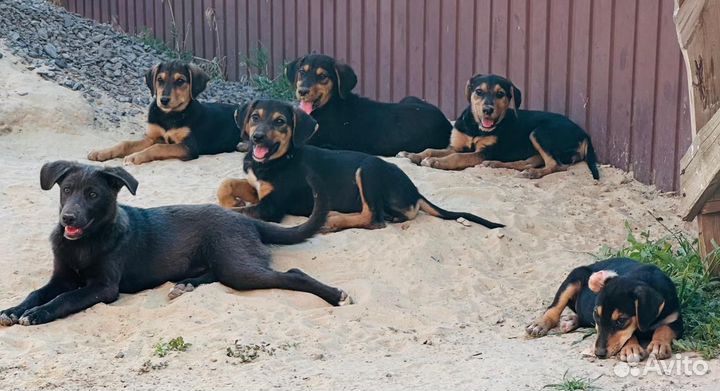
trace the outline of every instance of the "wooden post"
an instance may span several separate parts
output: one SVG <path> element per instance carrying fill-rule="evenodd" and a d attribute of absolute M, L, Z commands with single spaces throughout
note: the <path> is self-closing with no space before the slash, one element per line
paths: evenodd
<path fill-rule="evenodd" d="M 689 149 L 681 161 L 681 189 L 683 197 L 681 204 L 681 212 L 686 220 L 690 221 L 697 217 L 700 234 L 700 250 L 704 258 L 714 249 L 713 243 L 720 243 L 720 0 L 675 0 L 675 20 L 679 41 L 685 62 L 691 110 L 691 124 L 693 132 L 693 140 Z M 706 267 L 715 275 L 720 275 L 720 268 L 715 260 L 707 259 Z"/>

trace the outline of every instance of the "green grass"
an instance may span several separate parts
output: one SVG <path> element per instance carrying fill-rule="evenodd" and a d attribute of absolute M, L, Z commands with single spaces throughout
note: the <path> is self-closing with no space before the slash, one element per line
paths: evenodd
<path fill-rule="evenodd" d="M 638 239 L 627 224 L 628 229 L 627 246 L 617 251 L 604 246 L 600 251 L 600 257 L 605 258 L 618 256 L 631 258 L 642 262 L 656 265 L 670 277 L 677 287 L 684 324 L 684 338 L 675 342 L 674 347 L 679 351 L 697 351 L 707 359 L 716 358 L 720 353 L 720 280 L 711 276 L 706 270 L 705 265 L 710 263 L 710 259 L 715 260 L 718 253 L 718 248 L 704 260 L 700 254 L 697 239 L 690 239 L 680 232 L 673 231 L 663 225 L 669 234 L 658 239 L 651 239 L 649 232 L 642 232 Z"/>
<path fill-rule="evenodd" d="M 566 370 L 560 383 L 550 384 L 543 386 L 543 389 L 548 388 L 556 390 L 567 391 L 573 391 L 580 390 L 584 391 L 591 390 L 597 390 L 600 388 L 592 384 L 600 377 L 594 379 L 584 378 L 578 377 L 568 376 L 568 371 Z"/>
<path fill-rule="evenodd" d="M 174 351 L 184 352 L 192 345 L 184 341 L 183 337 L 179 336 L 167 342 L 163 342 L 161 339 L 154 347 L 154 355 L 161 357 L 165 357 L 169 352 Z"/>
<path fill-rule="evenodd" d="M 138 42 L 145 45 L 162 54 L 170 59 L 180 60 L 190 62 L 193 58 L 192 52 L 172 48 L 163 41 L 155 37 L 150 29 L 146 28 L 134 37 Z"/>
<path fill-rule="evenodd" d="M 270 78 L 270 68 L 269 66 L 270 60 L 268 51 L 260 44 L 250 57 L 243 61 L 246 66 L 251 72 L 250 81 L 254 88 L 266 94 L 273 99 L 288 101 L 294 100 L 295 95 L 294 88 L 284 75 L 284 71 L 279 72 L 275 78 Z"/>

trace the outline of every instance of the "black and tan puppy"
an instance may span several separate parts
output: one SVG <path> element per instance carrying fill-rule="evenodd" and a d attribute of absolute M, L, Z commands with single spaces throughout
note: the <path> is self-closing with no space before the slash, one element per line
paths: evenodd
<path fill-rule="evenodd" d="M 545 313 L 527 327 L 527 333 L 532 336 L 542 336 L 560 323 L 563 332 L 569 332 L 579 327 L 597 327 L 595 353 L 598 358 L 605 358 L 618 354 L 618 358 L 623 361 L 638 362 L 650 354 L 660 360 L 671 357 L 673 340 L 682 337 L 683 325 L 677 293 L 673 283 L 657 266 L 644 264 L 625 258 L 614 258 L 574 269 L 560 286 L 552 303 Z M 564 319 L 560 319 L 565 306 L 575 313 Z M 650 341 L 646 349 L 641 345 L 641 341 Z"/>
<path fill-rule="evenodd" d="M 414 184 L 398 167 L 379 158 L 361 152 L 328 150 L 302 144 L 316 131 L 317 124 L 312 117 L 286 103 L 266 100 L 253 102 L 239 110 L 236 116 L 239 126 L 250 135 L 251 151 L 246 155 L 243 168 L 247 175 L 247 179 L 228 179 L 223 182 L 218 191 L 218 198 L 221 205 L 227 207 L 242 206 L 249 202 L 255 205 L 242 207 L 241 212 L 264 220 L 278 222 L 286 215 L 309 215 L 313 206 L 312 193 L 302 174 L 302 167 L 306 166 L 320 177 L 324 187 L 318 191 L 328 196 L 331 211 L 324 231 L 335 231 L 350 228 L 361 228 L 372 229 L 385 227 L 385 220 L 397 222 L 413 219 L 419 210 L 442 219 L 456 219 L 461 217 L 490 228 L 503 227 L 473 214 L 446 211 L 433 204 L 420 194 Z"/>
<path fill-rule="evenodd" d="M 472 77 L 466 85 L 466 98 L 470 104 L 455 122 L 450 139 L 450 145 L 444 149 L 429 149 L 417 154 L 410 151 L 399 153 L 398 157 L 407 157 L 416 164 L 447 170 L 458 170 L 481 164 L 491 167 L 508 168 L 522 171 L 524 176 L 531 178 L 540 178 L 551 173 L 566 170 L 569 165 L 585 160 L 594 179 L 599 179 L 595 153 L 589 135 L 581 128 L 564 115 L 540 111 L 519 110 L 522 99 L 520 90 L 509 80 L 500 76 L 479 74 Z"/>
<path fill-rule="evenodd" d="M 156 160 L 171 159 L 190 160 L 195 159 L 200 155 L 216 154 L 235 151 L 236 146 L 241 139 L 242 134 L 235 124 L 233 117 L 236 106 L 222 103 L 204 103 L 197 100 L 197 96 L 204 90 L 209 79 L 208 75 L 194 65 L 178 61 L 160 63 L 148 71 L 145 79 L 153 97 L 149 108 L 147 129 L 143 140 L 122 142 L 114 147 L 90 152 L 88 156 L 88 160 L 101 161 L 124 157 L 125 164 L 140 164 Z"/>
<path fill-rule="evenodd" d="M 319 129 L 307 144 L 331 149 L 352 150 L 380 156 L 394 156 L 401 151 L 419 152 L 429 148 L 442 148 L 446 146 L 452 126 L 439 108 L 412 96 L 404 98 L 397 103 L 386 103 L 374 101 L 357 95 L 352 92 L 357 82 L 357 76 L 350 66 L 343 64 L 328 56 L 319 54 L 311 54 L 294 60 L 285 67 L 286 77 L 293 85 L 301 108 L 319 123 Z"/>
<path fill-rule="evenodd" d="M 117 204 L 116 197 L 123 185 L 135 194 L 138 182 L 122 168 L 102 168 L 64 161 L 45 164 L 41 171 L 41 187 L 46 191 L 58 183 L 60 188 L 60 204 L 59 221 L 51 236 L 54 259 L 53 276 L 45 286 L 33 292 L 19 305 L 0 312 L 0 324 L 7 326 L 17 323 L 29 325 L 46 323 L 86 309 L 98 303 L 114 302 L 120 293 L 133 293 L 171 281 L 179 282 L 169 294 L 173 298 L 199 285 L 218 281 L 227 286 L 240 290 L 275 288 L 308 292 L 316 295 L 333 305 L 349 304 L 350 300 L 345 292 L 321 283 L 297 269 L 281 272 L 270 269 L 271 253 L 264 244 L 288 244 L 299 243 L 313 235 L 327 220 L 327 200 L 320 195 L 308 221 L 294 228 L 285 228 L 246 217 L 214 205 L 179 205 L 143 209 Z"/>

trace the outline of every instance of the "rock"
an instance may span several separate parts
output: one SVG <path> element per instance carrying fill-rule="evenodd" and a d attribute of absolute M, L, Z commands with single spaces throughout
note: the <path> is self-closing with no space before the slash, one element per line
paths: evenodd
<path fill-rule="evenodd" d="M 67 67 L 67 63 L 64 59 L 60 58 L 54 60 L 54 63 L 58 68 L 62 68 L 63 69 Z"/>
<path fill-rule="evenodd" d="M 47 43 L 44 47 L 44 50 L 50 57 L 54 59 L 58 57 L 58 51 L 56 47 L 51 43 Z"/>

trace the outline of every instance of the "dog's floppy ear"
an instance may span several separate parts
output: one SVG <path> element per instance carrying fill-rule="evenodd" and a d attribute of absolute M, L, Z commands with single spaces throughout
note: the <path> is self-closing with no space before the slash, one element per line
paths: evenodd
<path fill-rule="evenodd" d="M 46 163 L 42 166 L 40 174 L 40 182 L 42 190 L 50 190 L 55 184 L 60 182 L 64 176 L 68 174 L 70 171 L 80 168 L 80 163 L 61 160 L 58 161 Z"/>
<path fill-rule="evenodd" d="M 293 132 L 293 143 L 297 146 L 304 145 L 315 133 L 319 125 L 312 117 L 303 111 L 296 108 L 293 109 L 294 114 L 293 119 L 294 123 Z"/>
<path fill-rule="evenodd" d="M 664 298 L 657 290 L 647 285 L 638 285 L 633 291 L 635 298 L 635 304 L 638 327 L 640 331 L 647 331 L 653 324 L 664 307 Z"/>
<path fill-rule="evenodd" d="M 588 285 L 589 289 L 595 293 L 598 293 L 603 290 L 609 280 L 618 276 L 617 272 L 610 270 L 602 270 L 594 273 L 589 277 L 588 281 Z"/>
<path fill-rule="evenodd" d="M 235 122 L 237 126 L 241 131 L 245 139 L 249 139 L 249 134 L 247 134 L 247 124 L 249 117 L 258 101 L 254 100 L 238 107 L 234 113 Z"/>
<path fill-rule="evenodd" d="M 520 90 L 512 83 L 511 84 L 511 93 L 514 105 L 514 110 L 516 110 L 520 108 L 522 101 L 522 94 Z"/>
<path fill-rule="evenodd" d="M 158 71 L 160 67 L 160 63 L 159 63 L 150 68 L 146 73 L 145 78 L 146 84 L 151 93 L 151 97 L 156 95 L 155 86 L 155 79 Z"/>
<path fill-rule="evenodd" d="M 190 76 L 191 92 L 192 98 L 197 98 L 198 95 L 204 91 L 210 78 L 201 68 L 194 64 L 188 64 L 188 72 Z"/>
<path fill-rule="evenodd" d="M 472 92 L 475 82 L 475 80 L 484 76 L 483 74 L 478 74 L 474 75 L 469 79 L 468 80 L 465 87 L 465 96 L 467 101 L 470 102 L 470 100 Z"/>
<path fill-rule="evenodd" d="M 101 174 L 107 176 L 111 184 L 117 190 L 124 186 L 129 190 L 132 195 L 135 195 L 139 183 L 131 174 L 121 167 L 106 167 L 101 170 Z"/>
<path fill-rule="evenodd" d="M 356 86 L 357 82 L 357 77 L 353 69 L 349 65 L 335 62 L 335 69 L 336 75 L 338 82 L 338 89 L 340 98 L 345 99 L 351 93 L 352 89 Z"/>
<path fill-rule="evenodd" d="M 300 57 L 290 62 L 285 65 L 284 70 L 285 76 L 289 82 L 294 83 L 295 81 L 297 71 L 300 64 L 304 61 L 305 57 Z"/>

